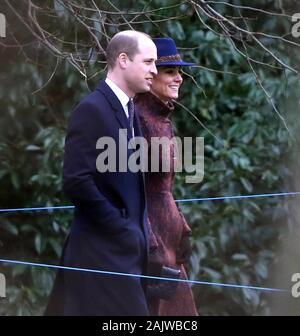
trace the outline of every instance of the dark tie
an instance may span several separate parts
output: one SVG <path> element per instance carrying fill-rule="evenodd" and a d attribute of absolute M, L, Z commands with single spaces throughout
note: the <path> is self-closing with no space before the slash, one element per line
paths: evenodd
<path fill-rule="evenodd" d="M 128 117 L 130 129 L 130 132 L 132 132 L 133 125 L 134 113 L 134 104 L 132 99 L 130 99 L 127 105 L 128 105 L 128 115 L 129 115 Z"/>

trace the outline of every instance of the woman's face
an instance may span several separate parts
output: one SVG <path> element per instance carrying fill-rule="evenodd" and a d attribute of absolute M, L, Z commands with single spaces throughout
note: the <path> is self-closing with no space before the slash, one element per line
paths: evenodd
<path fill-rule="evenodd" d="M 158 74 L 154 77 L 151 88 L 152 93 L 159 97 L 162 101 L 167 102 L 173 99 L 178 99 L 179 89 L 182 83 L 183 79 L 182 79 L 180 67 L 175 66 L 173 67 L 158 67 Z"/>

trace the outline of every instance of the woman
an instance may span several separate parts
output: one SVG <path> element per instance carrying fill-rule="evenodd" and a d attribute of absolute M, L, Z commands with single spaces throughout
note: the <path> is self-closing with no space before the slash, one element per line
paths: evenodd
<path fill-rule="evenodd" d="M 153 172 L 149 171 L 145 175 L 145 179 L 148 213 L 152 234 L 149 261 L 149 275 L 162 276 L 167 276 L 162 267 L 166 267 L 181 271 L 180 279 L 187 279 L 184 263 L 188 261 L 191 251 L 189 239 L 191 231 L 182 214 L 177 207 L 172 194 L 172 187 L 174 175 L 174 145 L 170 145 L 168 157 L 160 153 L 159 164 L 161 170 L 163 160 L 170 160 L 170 172 Z M 190 66 L 194 64 L 182 61 L 172 38 L 156 38 L 152 40 L 156 44 L 158 57 L 156 64 L 159 73 L 153 79 L 151 92 L 137 95 L 135 99 L 135 109 L 140 118 L 143 134 L 149 144 L 148 153 L 151 153 L 150 145 L 152 137 L 166 137 L 170 139 L 174 136 L 170 115 L 174 109 L 171 101 L 178 98 L 179 89 L 183 81 L 180 68 L 184 66 Z M 178 288 L 168 288 L 168 282 L 161 281 L 162 286 L 152 281 L 148 281 L 147 291 L 150 314 L 157 316 L 190 316 L 197 315 L 196 309 L 190 285 L 184 282 L 169 282 L 169 286 Z M 148 161 L 155 159 L 150 156 Z"/>

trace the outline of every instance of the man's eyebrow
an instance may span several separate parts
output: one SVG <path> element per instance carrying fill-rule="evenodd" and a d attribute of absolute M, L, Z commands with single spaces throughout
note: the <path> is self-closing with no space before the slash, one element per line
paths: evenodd
<path fill-rule="evenodd" d="M 156 58 L 146 58 L 143 60 L 148 61 L 156 61 Z"/>

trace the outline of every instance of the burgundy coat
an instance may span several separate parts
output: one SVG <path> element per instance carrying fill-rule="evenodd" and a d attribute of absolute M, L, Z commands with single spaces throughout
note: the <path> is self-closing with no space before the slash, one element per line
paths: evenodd
<path fill-rule="evenodd" d="M 146 194 L 148 213 L 150 224 L 158 245 L 158 250 L 164 265 L 172 268 L 181 269 L 183 279 L 187 279 L 186 271 L 183 264 L 180 263 L 176 257 L 178 250 L 181 246 L 182 239 L 190 234 L 191 230 L 186 222 L 184 217 L 177 207 L 172 194 L 172 188 L 174 176 L 174 146 L 172 145 L 167 156 L 160 153 L 159 162 L 160 166 L 165 159 L 170 159 L 170 172 L 162 172 L 161 167 L 159 172 L 145 172 L 145 178 Z M 173 111 L 173 106 L 168 106 L 151 93 L 144 93 L 136 96 L 135 101 L 135 108 L 140 118 L 142 132 L 149 145 L 151 142 L 151 137 L 166 137 L 170 139 L 174 136 L 172 124 L 169 115 Z M 168 301 L 155 299 L 148 300 L 149 309 L 151 315 L 167 316 L 193 316 L 197 314 L 192 291 L 188 283 L 180 282 L 174 297 Z M 149 159 L 149 169 L 150 167 L 150 161 L 151 145 L 148 149 Z"/>

